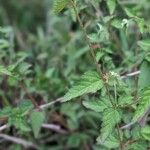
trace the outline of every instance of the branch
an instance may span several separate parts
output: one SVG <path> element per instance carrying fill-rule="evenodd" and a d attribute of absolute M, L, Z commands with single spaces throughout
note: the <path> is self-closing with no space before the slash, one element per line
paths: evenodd
<path fill-rule="evenodd" d="M 130 122 L 130 123 L 125 125 L 119 128 L 122 129 L 127 129 L 131 127 L 135 122 Z"/>
<path fill-rule="evenodd" d="M 140 71 L 134 71 L 136 72 L 129 73 L 125 75 L 121 76 L 121 79 L 126 79 L 124 78 L 135 76 L 140 74 Z"/>
<path fill-rule="evenodd" d="M 40 105 L 39 108 L 41 109 L 45 109 L 56 103 L 61 102 L 63 101 L 63 97 L 59 97 L 61 98 L 57 98 L 57 99 L 46 104 Z M 43 128 L 47 128 L 55 131 L 60 133 L 62 132 L 58 130 L 57 131 L 58 127 L 56 124 L 54 128 L 54 123 L 53 125 L 51 124 L 43 124 Z M 121 80 L 122 79 L 129 77 L 130 77 L 140 74 L 140 71 L 135 71 L 137 72 L 134 72 L 127 74 L 123 76 L 121 76 Z M 121 127 L 120 129 L 124 129 L 128 128 L 132 125 L 134 124 L 132 123 L 130 123 L 126 125 Z M 0 127 L 0 131 L 2 131 L 6 129 L 7 127 L 8 129 L 8 124 L 4 124 L 4 125 Z M 64 134 L 64 131 L 63 132 Z"/>
<path fill-rule="evenodd" d="M 63 101 L 63 97 L 57 98 L 57 99 L 46 104 L 43 104 L 43 105 L 38 106 L 40 109 L 45 109 L 48 108 L 50 106 L 58 102 L 62 102 Z M 0 131 L 2 131 L 4 130 L 10 126 L 8 124 L 4 124 L 4 125 L 0 126 Z M 54 124 L 53 124 L 53 127 L 54 127 Z M 57 129 L 58 129 L 58 126 L 57 126 Z M 49 128 L 50 128 L 50 125 Z M 52 126 L 51 126 L 52 127 Z M 45 127 L 46 128 L 46 127 Z M 52 129 L 52 128 L 51 129 Z"/>
<path fill-rule="evenodd" d="M 0 138 L 2 138 L 8 141 L 10 141 L 14 143 L 19 144 L 27 148 L 32 147 L 32 148 L 36 148 L 37 150 L 37 146 L 31 142 L 27 141 L 23 139 L 11 136 L 4 134 L 0 134 Z"/>
<path fill-rule="evenodd" d="M 67 131 L 62 129 L 61 130 L 61 126 L 53 124 L 49 124 L 43 123 L 42 126 L 43 128 L 50 129 L 53 131 L 58 132 L 56 133 L 67 134 Z M 10 126 L 8 124 L 4 124 L 4 125 L 0 127 L 0 131 L 2 131 L 8 128 Z"/>
<path fill-rule="evenodd" d="M 63 101 L 63 97 L 59 97 L 61 98 L 57 98 L 57 99 L 46 104 L 40 105 L 39 108 L 42 109 L 48 108 L 50 106 L 58 102 L 62 102 Z"/>
<path fill-rule="evenodd" d="M 67 134 L 67 131 L 62 129 L 61 130 L 61 126 L 53 124 L 47 124 L 43 123 L 42 126 L 43 128 L 50 129 L 53 131 L 58 132 L 56 133 Z M 4 124 L 4 125 L 0 127 L 0 131 L 2 131 L 8 128 L 10 126 L 8 124 Z"/>
<path fill-rule="evenodd" d="M 150 107 L 145 113 L 138 121 L 138 122 L 142 128 L 143 127 L 144 127 L 147 121 L 147 118 L 150 113 Z"/>
<path fill-rule="evenodd" d="M 121 127 L 119 128 L 122 129 L 127 129 L 131 127 L 131 126 L 137 122 L 138 122 L 141 127 L 144 127 L 146 123 L 148 115 L 150 114 L 150 107 L 141 118 L 135 122 L 132 122 Z"/>
<path fill-rule="evenodd" d="M 61 128 L 59 125 L 51 124 L 43 124 L 42 127 L 48 129 L 50 129 L 56 132 L 63 134 L 67 134 L 67 131 L 62 129 Z"/>
<path fill-rule="evenodd" d="M 8 124 L 6 124 L 0 127 L 0 131 L 2 131 L 7 128 L 8 128 Z"/>

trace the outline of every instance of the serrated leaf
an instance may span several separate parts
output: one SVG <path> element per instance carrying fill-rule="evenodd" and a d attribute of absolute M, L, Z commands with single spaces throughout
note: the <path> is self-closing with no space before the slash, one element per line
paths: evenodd
<path fill-rule="evenodd" d="M 99 62 L 100 60 L 104 55 L 104 53 L 102 52 L 97 52 L 96 55 L 96 61 Z"/>
<path fill-rule="evenodd" d="M 145 126 L 145 127 L 141 129 L 141 134 L 143 137 L 145 139 L 149 141 L 150 141 L 150 126 Z"/>
<path fill-rule="evenodd" d="M 79 96 L 80 96 L 84 94 L 91 93 L 95 93 L 95 92 L 103 87 L 102 81 L 99 76 L 97 72 L 93 71 L 89 71 L 87 72 L 83 75 L 81 77 L 79 81 L 68 91 L 64 97 L 64 101 L 68 101 Z"/>
<path fill-rule="evenodd" d="M 43 112 L 35 111 L 33 111 L 31 115 L 31 124 L 33 131 L 35 137 L 37 138 L 39 134 L 40 130 L 45 118 L 45 116 Z"/>
<path fill-rule="evenodd" d="M 111 25 L 115 27 L 116 28 L 120 29 L 124 26 L 122 26 L 122 21 L 117 19 L 113 19 L 115 20 L 112 20 Z"/>
<path fill-rule="evenodd" d="M 30 68 L 32 65 L 25 62 L 22 62 L 19 66 L 19 70 L 20 74 L 25 75 L 26 75 L 30 73 Z"/>
<path fill-rule="evenodd" d="M 143 116 L 146 111 L 148 111 L 148 110 L 150 107 L 150 88 L 148 88 L 144 89 L 141 93 L 141 96 L 140 101 L 136 109 L 133 119 L 133 121 L 137 121 L 139 118 Z"/>
<path fill-rule="evenodd" d="M 113 13 L 116 7 L 116 0 L 107 0 L 107 5 L 109 9 L 110 14 L 114 14 Z"/>
<path fill-rule="evenodd" d="M 25 101 L 21 101 L 21 103 L 17 106 L 19 107 L 21 116 L 24 116 L 34 107 L 31 101 L 27 100 L 23 100 Z"/>
<path fill-rule="evenodd" d="M 115 125 L 119 122 L 121 117 L 120 116 L 119 112 L 116 110 L 112 108 L 109 108 L 105 109 L 103 113 L 103 117 L 102 121 L 103 121 L 102 125 L 101 134 L 99 139 L 100 143 L 103 143 L 110 135 L 115 127 Z"/>
<path fill-rule="evenodd" d="M 150 39 L 146 39 L 148 40 L 144 40 L 138 41 L 138 44 L 141 48 L 142 49 L 146 51 L 149 51 L 150 49 Z"/>
<path fill-rule="evenodd" d="M 81 142 L 87 140 L 88 138 L 88 136 L 86 134 L 82 133 L 75 133 L 71 135 L 70 135 L 67 142 L 67 146 L 72 148 L 76 148 L 80 146 Z"/>
<path fill-rule="evenodd" d="M 100 100 L 91 100 L 89 101 L 83 101 L 83 105 L 87 108 L 97 112 L 103 112 L 105 108 L 106 109 L 107 108 L 109 104 L 106 104 L 104 101 Z"/>
<path fill-rule="evenodd" d="M 13 74 L 3 66 L 0 66 L 0 75 L 2 73 L 3 74 L 11 76 Z"/>
<path fill-rule="evenodd" d="M 16 107 L 12 109 L 8 119 L 8 124 L 11 125 L 16 126 L 14 127 L 23 131 L 30 131 L 30 129 L 28 125 L 25 120 L 25 117 L 22 116 L 22 112 L 20 107 Z"/>
<path fill-rule="evenodd" d="M 0 111 L 0 118 L 10 117 L 8 116 L 11 114 L 12 108 L 8 106 L 6 107 L 1 110 Z"/>
<path fill-rule="evenodd" d="M 114 149 L 118 147 L 119 147 L 119 140 L 115 137 L 116 136 L 112 134 L 108 137 L 110 138 L 107 138 L 107 140 L 103 142 L 105 143 L 100 143 L 102 141 L 99 139 L 102 137 L 98 137 L 97 140 L 98 144 L 99 143 L 102 145 L 103 145 L 108 148 L 110 149 Z M 101 141 L 99 141 L 99 140 L 100 140 Z"/>
<path fill-rule="evenodd" d="M 132 144 L 128 144 L 126 150 L 146 150 L 147 148 L 147 146 L 145 142 L 141 141 L 140 140 L 137 144 L 137 142 Z"/>
<path fill-rule="evenodd" d="M 58 14 L 59 13 L 68 5 L 69 1 L 70 0 L 54 0 L 53 7 L 53 9 L 54 13 Z"/>
<path fill-rule="evenodd" d="M 123 95 L 120 96 L 118 100 L 118 104 L 123 107 L 124 106 L 131 104 L 132 102 L 133 97 L 132 96 L 123 94 Z"/>
<path fill-rule="evenodd" d="M 11 125 L 15 126 L 16 129 L 19 129 L 25 132 L 26 132 L 31 130 L 27 123 L 25 122 L 24 118 L 23 118 L 20 116 L 14 115 L 16 116 L 11 115 L 11 116 L 8 120 L 8 124 Z"/>

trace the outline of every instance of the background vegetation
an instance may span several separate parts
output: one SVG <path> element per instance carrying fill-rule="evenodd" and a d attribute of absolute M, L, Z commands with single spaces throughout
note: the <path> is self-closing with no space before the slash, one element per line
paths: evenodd
<path fill-rule="evenodd" d="M 149 17 L 150 9 L 150 4 L 149 0 L 77 0 L 73 1 L 63 0 L 0 0 L 0 104 L 0 149 L 17 150 L 25 149 L 54 150 L 108 150 L 112 149 L 133 150 L 145 150 L 150 149 L 150 128 L 149 124 L 150 92 L 150 31 L 150 21 Z M 94 61 L 90 53 L 92 50 L 94 54 Z M 74 99 L 73 102 L 68 100 Z"/>

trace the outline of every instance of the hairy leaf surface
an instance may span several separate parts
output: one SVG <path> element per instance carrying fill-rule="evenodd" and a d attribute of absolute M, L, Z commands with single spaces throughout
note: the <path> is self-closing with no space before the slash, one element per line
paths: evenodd
<path fill-rule="evenodd" d="M 150 107 L 150 88 L 145 88 L 147 89 L 143 90 L 141 96 L 139 104 L 136 109 L 133 119 L 133 121 L 136 121 L 137 120 L 144 115 L 147 110 L 148 112 L 148 110 Z"/>
<path fill-rule="evenodd" d="M 83 101 L 83 105 L 87 108 L 97 112 L 103 112 L 105 108 L 106 109 L 109 105 L 110 107 L 110 104 L 105 102 L 102 100 L 91 100 L 89 101 Z"/>
<path fill-rule="evenodd" d="M 41 127 L 44 120 L 45 116 L 43 112 L 34 111 L 33 113 L 32 111 L 31 118 L 31 124 L 33 131 L 35 137 L 37 138 Z"/>
<path fill-rule="evenodd" d="M 66 7 L 69 2 L 69 0 L 54 0 L 53 9 L 54 13 L 58 14 L 60 12 Z"/>
<path fill-rule="evenodd" d="M 82 95 L 84 94 L 91 93 L 95 93 L 95 92 L 103 87 L 102 81 L 97 73 L 98 72 L 90 71 L 88 72 L 87 72 L 83 75 L 81 77 L 79 81 L 68 91 L 64 97 L 64 101 L 68 101 L 72 99 Z"/>
<path fill-rule="evenodd" d="M 109 136 L 112 132 L 115 127 L 115 126 L 120 120 L 120 115 L 118 111 L 112 108 L 108 108 L 106 109 L 105 109 L 103 113 L 103 117 L 102 121 L 103 121 L 102 125 L 101 134 L 99 141 L 101 141 L 102 144 Z"/>

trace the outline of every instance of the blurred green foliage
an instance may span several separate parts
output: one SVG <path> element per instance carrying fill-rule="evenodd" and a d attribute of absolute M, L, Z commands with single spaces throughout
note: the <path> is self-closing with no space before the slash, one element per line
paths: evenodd
<path fill-rule="evenodd" d="M 0 94 L 0 125 L 4 124 L 8 121 L 2 118 L 8 117 L 9 127 L 4 133 L 28 140 L 37 144 L 39 150 L 75 150 L 101 150 L 118 149 L 118 140 L 115 135 L 110 137 L 101 145 L 97 144 L 96 140 L 99 135 L 102 122 L 102 116 L 101 111 L 94 112 L 93 109 L 105 109 L 105 105 L 109 102 L 99 104 L 91 103 L 96 99 L 103 99 L 103 95 L 107 92 L 103 88 L 100 95 L 96 94 L 89 94 L 77 99 L 76 102 L 58 103 L 48 108 L 43 114 L 39 112 L 36 114 L 31 113 L 32 105 L 24 102 L 33 99 L 39 105 L 50 102 L 59 97 L 62 97 L 66 92 L 84 72 L 95 69 L 95 65 L 92 58 L 89 53 L 89 49 L 79 25 L 77 22 L 73 9 L 59 9 L 63 11 L 56 15 L 53 11 L 53 0 L 0 0 Z M 118 101 L 120 106 L 130 103 L 138 90 L 149 86 L 150 48 L 149 30 L 150 18 L 149 20 L 150 4 L 149 0 L 119 0 L 106 2 L 105 0 L 76 0 L 80 16 L 88 33 L 88 36 L 96 52 L 96 60 L 101 63 L 102 69 L 116 72 L 122 75 L 139 70 L 141 70 L 138 85 L 136 77 L 124 79 L 127 86 L 116 87 L 122 97 Z M 131 139 L 131 146 L 127 145 L 126 149 L 141 150 L 146 150 L 150 138 L 149 133 L 149 126 L 144 127 L 141 132 L 139 125 L 135 125 L 133 131 L 125 130 L 124 135 L 126 139 Z M 59 133 L 46 129 L 42 128 L 39 134 L 38 121 L 41 125 L 44 120 L 48 123 L 53 123 L 61 126 L 61 128 L 67 131 L 67 135 Z M 20 150 L 25 148 L 7 141 L 0 139 L 0 150 L 4 147 L 9 150 Z M 126 124 L 131 120 L 131 116 L 135 107 L 135 105 L 122 111 L 124 116 L 120 125 Z M 142 140 L 134 143 L 134 140 L 139 140 L 139 134 L 142 134 Z M 123 99 L 124 95 L 128 95 L 128 99 Z M 33 118 L 37 121 L 31 123 Z M 85 109 L 84 105 L 91 109 Z M 39 114 L 39 120 L 35 116 Z M 81 100 L 85 100 L 82 105 Z"/>

